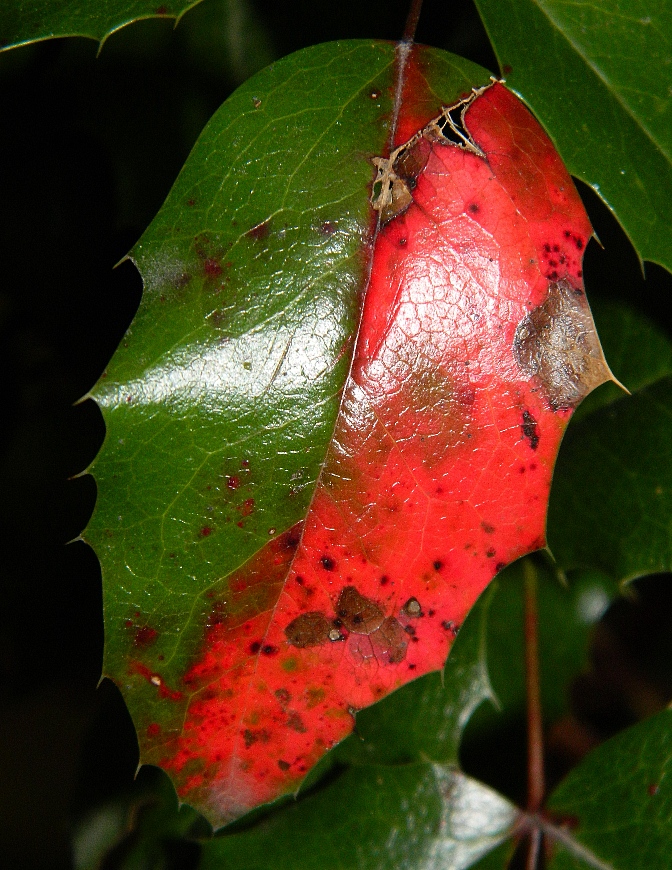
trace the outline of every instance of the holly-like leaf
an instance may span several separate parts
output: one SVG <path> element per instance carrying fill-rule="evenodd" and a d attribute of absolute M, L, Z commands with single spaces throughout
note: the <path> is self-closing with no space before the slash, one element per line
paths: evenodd
<path fill-rule="evenodd" d="M 0 50 L 23 44 L 55 37 L 82 36 L 104 41 L 111 33 L 134 21 L 155 17 L 178 19 L 189 9 L 198 4 L 200 0 L 109 0 L 105 2 L 83 3 L 79 0 L 5 0 L 0 9 Z"/>
<path fill-rule="evenodd" d="M 390 767 L 354 767 L 346 771 L 327 788 L 316 792 L 265 821 L 262 827 L 218 838 L 204 845 L 200 870 L 225 866 L 231 870 L 260 870 L 267 867 L 270 853 L 275 866 L 288 870 L 318 870 L 326 865 L 344 868 L 358 867 L 397 870 L 402 868 L 439 867 L 454 870 L 468 867 L 510 835 L 518 816 L 516 808 L 495 792 L 450 766 L 424 763 Z"/>
<path fill-rule="evenodd" d="M 570 433 L 561 455 L 549 514 L 551 549 L 565 566 L 588 565 L 601 568 L 619 579 L 628 580 L 644 574 L 672 570 L 670 494 L 672 490 L 672 436 L 670 426 L 672 411 L 672 377 L 667 376 L 629 397 L 625 397 L 585 417 Z"/>
<path fill-rule="evenodd" d="M 509 86 L 522 97 L 549 131 L 571 173 L 593 187 L 616 215 L 641 258 L 658 263 L 672 271 L 672 102 L 666 70 L 672 43 L 672 9 L 669 0 L 617 3 L 601 0 L 588 4 L 570 4 L 555 0 L 475 0 Z"/>
<path fill-rule="evenodd" d="M 431 49 L 359 41 L 318 47 L 288 58 L 245 84 L 222 108 L 204 132 L 163 209 L 132 254 L 146 282 L 139 315 L 94 395 L 105 413 L 108 440 L 95 468 L 100 502 L 87 534 L 103 561 L 107 636 L 105 671 L 122 686 L 138 728 L 142 759 L 169 769 L 181 795 L 218 825 L 297 787 L 313 764 L 352 729 L 354 713 L 417 676 L 440 669 L 468 609 L 501 566 L 544 544 L 546 505 L 557 447 L 572 410 L 590 389 L 609 378 L 582 288 L 581 259 L 592 230 L 571 180 L 544 132 L 519 101 L 478 67 Z M 392 124 L 393 151 L 385 157 Z"/>
<path fill-rule="evenodd" d="M 667 710 L 624 731 L 590 753 L 581 764 L 570 773 L 549 799 L 548 809 L 565 827 L 551 832 L 554 845 L 549 867 L 553 870 L 592 868 L 610 868 L 614 870 L 641 870 L 667 866 L 672 849 L 672 828 L 669 823 L 672 806 L 672 712 Z"/>

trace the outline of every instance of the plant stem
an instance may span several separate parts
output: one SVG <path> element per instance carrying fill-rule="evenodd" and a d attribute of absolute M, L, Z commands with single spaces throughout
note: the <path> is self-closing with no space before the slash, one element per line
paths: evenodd
<path fill-rule="evenodd" d="M 538 624 L 537 601 L 537 573 L 532 560 L 526 559 L 524 565 L 525 617 L 525 661 L 527 704 L 528 766 L 528 786 L 527 809 L 530 814 L 538 813 L 542 805 L 545 791 L 542 723 L 539 674 Z"/>
<path fill-rule="evenodd" d="M 413 43 L 422 6 L 423 0 L 411 0 L 410 6 L 402 38 L 402 41 L 406 43 Z"/>
<path fill-rule="evenodd" d="M 532 816 L 536 816 L 542 807 L 545 791 L 542 718 L 541 709 L 539 669 L 538 622 L 537 599 L 537 573 L 533 561 L 529 558 L 524 561 L 524 598 L 525 664 L 527 707 L 527 733 L 528 753 L 527 776 L 527 811 Z M 536 826 L 530 833 L 526 861 L 526 870 L 536 870 L 539 860 L 542 836 L 540 828 Z"/>

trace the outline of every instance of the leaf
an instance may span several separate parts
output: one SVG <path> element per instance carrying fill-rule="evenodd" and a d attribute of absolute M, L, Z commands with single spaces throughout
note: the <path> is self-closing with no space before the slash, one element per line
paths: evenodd
<path fill-rule="evenodd" d="M 635 393 L 597 410 L 583 419 L 569 432 L 559 459 L 556 479 L 549 508 L 550 547 L 564 566 L 586 565 L 596 567 L 621 580 L 630 580 L 642 574 L 672 570 L 672 463 L 672 431 L 670 425 L 672 413 L 672 376 L 667 376 Z"/>
<path fill-rule="evenodd" d="M 629 305 L 619 302 L 591 298 L 591 306 L 603 349 L 615 376 L 630 392 L 634 393 L 666 376 L 672 374 L 672 341 L 660 325 L 652 321 Z M 579 420 L 601 407 L 624 398 L 623 389 L 615 383 L 608 383 L 591 393 L 579 407 L 573 418 L 572 428 L 576 427 Z"/>
<path fill-rule="evenodd" d="M 549 799 L 549 812 L 572 828 L 571 837 L 561 831 L 548 870 L 567 870 L 571 868 L 596 868 L 614 870 L 642 870 L 667 866 L 672 849 L 672 829 L 669 823 L 672 808 L 672 711 L 666 710 L 622 732 L 589 754 L 581 764 L 570 773 Z"/>
<path fill-rule="evenodd" d="M 354 712 L 416 677 L 442 667 L 456 632 L 481 590 L 504 564 L 544 544 L 545 512 L 556 449 L 572 410 L 591 388 L 609 378 L 582 289 L 581 256 L 591 229 L 574 187 L 549 141 L 523 106 L 498 83 L 470 93 L 487 79 L 485 71 L 438 51 L 416 46 L 408 57 L 392 155 L 382 158 L 394 111 L 394 45 L 355 41 L 318 47 L 287 58 L 238 89 L 205 130 L 163 209 L 132 254 L 146 282 L 143 303 L 120 351 L 95 391 L 109 431 L 95 468 L 100 502 L 87 534 L 104 564 L 107 637 L 105 672 L 122 686 L 138 729 L 142 760 L 169 769 L 182 797 L 219 825 L 298 786 L 313 763 L 352 729 Z M 366 199 L 372 183 L 380 228 Z"/>
<path fill-rule="evenodd" d="M 327 865 L 340 868 L 369 868 L 397 870 L 441 867 L 445 870 L 466 868 L 509 836 L 518 814 L 510 803 L 490 789 L 449 766 L 424 763 L 394 767 L 353 767 L 324 788 L 266 820 L 263 827 L 224 836 L 204 844 L 200 870 L 225 866 L 231 870 L 262 870 L 268 866 L 269 855 L 273 854 L 273 866 L 281 870 L 320 870 Z"/>
<path fill-rule="evenodd" d="M 199 4 L 200 0 L 109 0 L 103 3 L 83 3 L 79 0 L 10 0 L 4 0 L 0 9 L 0 50 L 53 37 L 80 36 L 89 37 L 103 42 L 110 34 L 124 26 L 140 19 L 155 17 L 178 19 L 189 9 Z"/>
<path fill-rule="evenodd" d="M 493 45 L 508 85 L 523 98 L 549 132 L 571 173 L 593 187 L 618 218 L 641 258 L 661 264 L 672 271 L 672 101 L 666 73 L 672 42 L 672 8 L 669 1 L 601 2 L 580 5 L 551 0 L 475 0 Z"/>

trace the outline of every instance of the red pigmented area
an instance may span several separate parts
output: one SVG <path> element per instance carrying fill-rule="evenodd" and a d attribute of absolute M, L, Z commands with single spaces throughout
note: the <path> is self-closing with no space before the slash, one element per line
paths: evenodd
<path fill-rule="evenodd" d="M 251 239 L 258 242 L 263 241 L 268 238 L 270 231 L 270 220 L 263 221 L 265 222 L 260 223 L 249 229 L 246 235 Z"/>
<path fill-rule="evenodd" d="M 581 252 L 592 230 L 571 180 L 546 135 L 518 99 L 497 83 L 472 100 L 464 122 L 485 158 L 449 142 L 427 141 L 409 207 L 379 230 L 354 358 L 333 440 L 305 524 L 269 541 L 218 592 L 199 655 L 184 678 L 185 716 L 182 731 L 159 762 L 174 775 L 181 798 L 200 808 L 219 825 L 296 788 L 312 765 L 353 728 L 353 713 L 418 676 L 441 668 L 462 622 L 479 594 L 502 566 L 544 544 L 546 507 L 555 457 L 570 411 L 553 409 L 535 377 L 524 376 L 513 354 L 514 335 L 521 321 L 547 298 L 550 280 L 562 280 L 580 291 Z M 401 116 L 397 141 L 405 141 L 441 109 L 427 89 L 420 65 L 410 64 L 405 94 L 418 110 Z M 247 232 L 255 240 L 263 239 L 269 228 L 264 223 Z M 254 509 L 250 498 L 238 508 L 244 518 Z M 135 670 L 151 682 L 155 675 Z"/>
<path fill-rule="evenodd" d="M 149 626 L 142 626 L 136 630 L 134 638 L 134 646 L 138 648 L 147 648 L 154 645 L 158 637 L 158 633 L 157 630 Z"/>

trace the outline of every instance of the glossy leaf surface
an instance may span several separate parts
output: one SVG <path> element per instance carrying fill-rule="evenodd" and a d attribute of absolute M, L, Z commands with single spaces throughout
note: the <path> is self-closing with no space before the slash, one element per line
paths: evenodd
<path fill-rule="evenodd" d="M 289 58 L 247 83 L 226 103 L 202 136 L 161 213 L 132 253 L 145 279 L 144 303 L 120 351 L 95 392 L 108 426 L 107 444 L 95 467 L 100 503 L 87 535 L 99 551 L 106 580 L 106 672 L 123 685 L 138 728 L 143 760 L 159 763 L 173 774 L 180 796 L 219 824 L 296 787 L 316 760 L 351 730 L 354 712 L 419 675 L 442 667 L 457 630 L 481 590 L 503 565 L 544 544 L 546 504 L 557 447 L 572 410 L 590 389 L 608 378 L 582 289 L 581 258 L 591 230 L 576 191 L 549 140 L 522 105 L 498 83 L 469 94 L 487 76 L 450 56 L 418 46 L 407 61 L 391 159 L 382 159 L 393 113 L 394 46 L 348 42 L 319 47 Z M 373 190 L 385 224 L 377 229 L 368 201 L 374 156 L 378 174 Z"/>
<path fill-rule="evenodd" d="M 574 820 L 580 822 L 570 836 L 565 832 L 566 842 L 556 842 L 552 859 L 549 863 L 550 870 L 581 870 L 585 868 L 612 868 L 616 870 L 643 870 L 666 866 L 672 853 L 672 828 L 669 823 L 672 812 L 672 712 L 664 711 L 614 737 L 591 753 L 576 769 L 572 771 L 549 799 L 549 810 L 560 819 L 566 819 L 570 828 Z"/>
<path fill-rule="evenodd" d="M 82 36 L 102 41 L 113 32 L 134 21 L 154 17 L 166 17 L 176 19 L 201 0 L 167 0 L 161 3 L 154 0 L 107 0 L 103 2 L 82 2 L 78 0 L 5 0 L 0 10 L 0 49 L 55 37 Z"/>
<path fill-rule="evenodd" d="M 671 494 L 672 490 L 672 431 L 670 425 L 672 410 L 672 377 L 667 376 L 644 388 L 631 396 L 626 396 L 592 413 L 576 424 L 564 445 L 549 514 L 551 549 L 566 566 L 590 565 L 599 567 L 618 579 L 627 580 L 644 574 L 670 570 L 672 566 Z"/>
<path fill-rule="evenodd" d="M 263 829 L 229 835 L 209 843 L 204 849 L 200 870 L 225 866 L 234 870 L 260 870 L 267 867 L 270 853 L 276 866 L 288 870 L 318 870 L 328 862 L 332 867 L 345 868 L 362 867 L 395 870 L 402 868 L 445 868 L 451 870 L 467 867 L 509 836 L 518 814 L 515 807 L 495 792 L 451 767 L 426 763 L 392 767 L 354 767 L 341 775 L 327 790 L 319 791 L 265 822 Z"/>
<path fill-rule="evenodd" d="M 625 0 L 616 3 L 602 0 L 588 4 L 570 4 L 557 0 L 476 0 L 508 85 L 521 95 L 549 131 L 571 173 L 592 186 L 614 212 L 642 258 L 672 268 L 672 99 L 664 71 L 669 63 L 672 44 L 672 7 L 669 1 Z"/>

